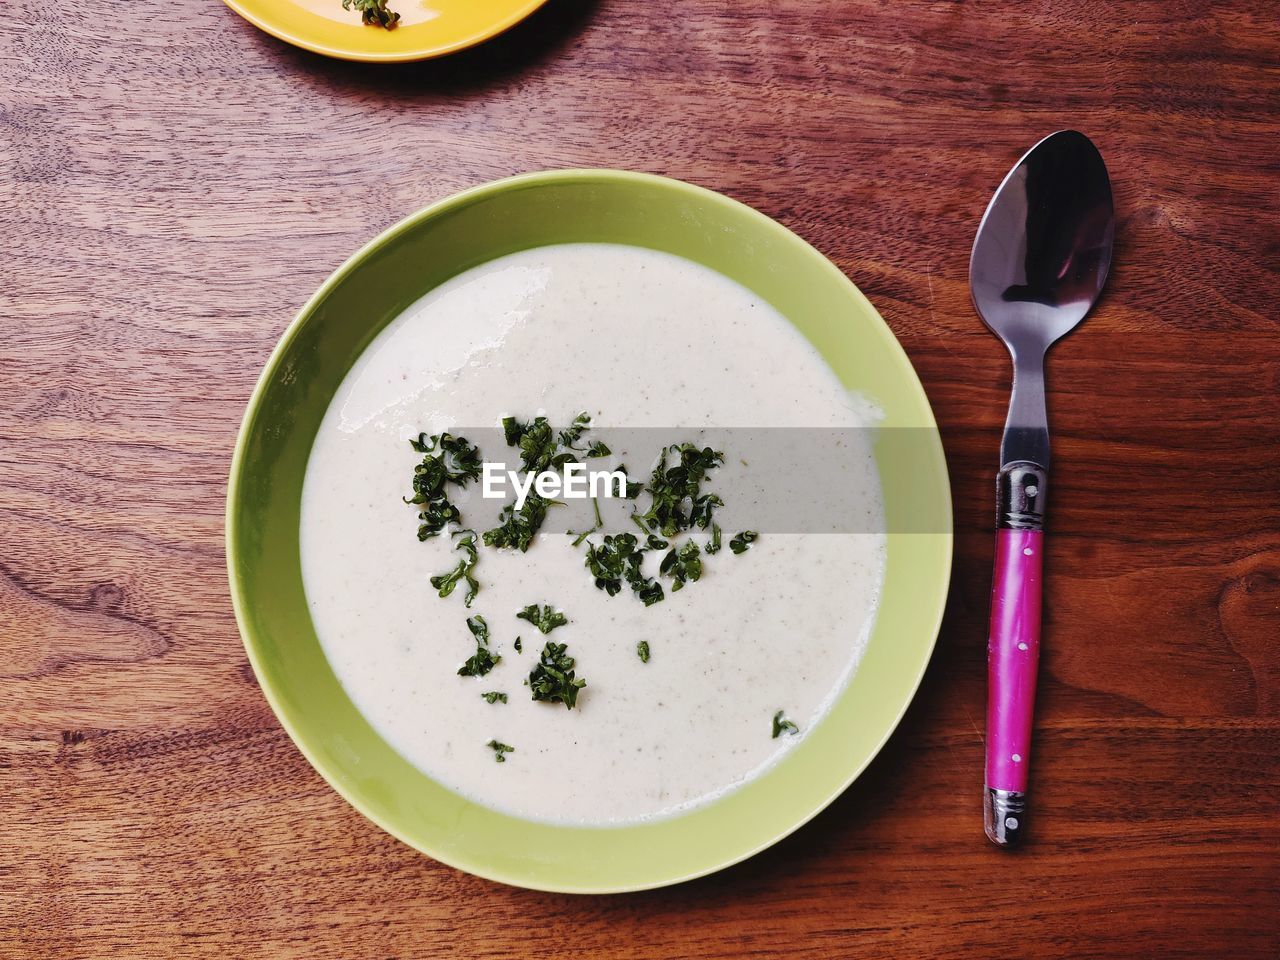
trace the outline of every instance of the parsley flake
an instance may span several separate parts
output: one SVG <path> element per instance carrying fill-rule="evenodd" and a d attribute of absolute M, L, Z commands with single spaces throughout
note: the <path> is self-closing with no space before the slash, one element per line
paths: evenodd
<path fill-rule="evenodd" d="M 595 579 L 595 586 L 613 596 L 620 592 L 624 579 L 636 595 L 648 606 L 665 599 L 663 589 L 656 579 L 646 577 L 642 570 L 643 555 L 646 551 L 638 546 L 638 541 L 635 535 L 628 533 L 606 535 L 599 546 L 589 541 L 585 564 Z"/>
<path fill-rule="evenodd" d="M 529 675 L 528 681 L 534 701 L 561 702 L 570 710 L 574 708 L 579 690 L 586 685 L 585 679 L 575 679 L 575 659 L 567 654 L 567 645 L 547 641 L 538 663 Z"/>
<path fill-rule="evenodd" d="M 505 754 L 515 752 L 515 748 L 500 742 L 495 739 L 492 739 L 485 745 L 494 751 L 494 758 L 496 762 L 501 763 L 506 762 Z"/>
<path fill-rule="evenodd" d="M 483 536 L 484 545 L 494 547 L 512 547 L 525 553 L 544 522 L 548 508 L 563 502 L 545 498 L 531 491 L 518 510 L 513 503 L 505 504 L 499 514 L 499 526 L 486 531 Z"/>
<path fill-rule="evenodd" d="M 480 476 L 482 467 L 478 449 L 464 438 L 445 433 L 428 436 L 424 433 L 409 441 L 415 451 L 424 454 L 420 463 L 415 466 L 412 481 L 412 496 L 404 498 L 406 503 L 420 506 L 418 540 L 424 540 L 436 536 L 449 524 L 460 521 L 460 512 L 449 500 L 447 489 L 448 485 L 463 487 Z"/>
<path fill-rule="evenodd" d="M 777 739 L 784 731 L 791 735 L 795 735 L 799 733 L 799 729 L 797 725 L 790 720 L 785 718 L 783 710 L 779 710 L 774 714 L 772 722 L 772 738 Z"/>
<path fill-rule="evenodd" d="M 439 597 L 446 598 L 453 592 L 459 580 L 465 580 L 469 588 L 464 599 L 464 606 L 469 608 L 479 591 L 479 585 L 473 574 L 478 558 L 476 546 L 476 534 L 473 529 L 454 530 L 453 536 L 459 537 L 454 549 L 464 553 L 455 568 L 447 573 L 430 577 L 431 586 L 437 589 Z"/>
<path fill-rule="evenodd" d="M 701 578 L 702 564 L 699 545 L 690 539 L 680 548 L 672 548 L 663 559 L 660 566 L 660 574 L 672 576 L 673 581 L 671 587 L 673 593 L 682 589 L 686 582 L 694 582 Z"/>
<path fill-rule="evenodd" d="M 387 8 L 387 0 L 342 0 L 342 6 L 344 10 L 354 10 L 361 13 L 362 23 L 369 26 L 380 26 L 388 30 L 394 29 L 400 18 L 400 14 Z"/>
<path fill-rule="evenodd" d="M 467 619 L 467 625 L 476 641 L 477 645 L 476 652 L 457 670 L 458 676 L 484 677 L 502 660 L 501 655 L 494 654 L 489 648 L 489 629 L 484 618 L 478 615 Z"/>
<path fill-rule="evenodd" d="M 567 428 L 556 431 L 544 415 L 524 423 L 511 415 L 502 419 L 504 438 L 509 446 L 519 448 L 522 468 L 526 473 L 540 473 L 552 470 L 558 471 L 567 464 L 580 462 L 580 456 L 587 459 L 609 456 L 611 451 L 602 441 L 594 441 L 584 448 L 579 446 L 582 436 L 591 427 L 591 417 L 584 412 L 578 415 Z M 513 504 L 505 505 L 499 515 L 499 525 L 483 534 L 485 545 L 497 547 L 513 547 L 525 553 L 545 521 L 548 507 L 563 503 L 531 492 L 526 496 L 523 506 L 517 510 Z M 584 537 L 579 535 L 575 547 Z M 597 529 L 600 524 L 597 507 Z"/>
<path fill-rule="evenodd" d="M 649 509 L 640 516 L 649 529 L 668 537 L 694 526 L 705 530 L 710 523 L 714 509 L 723 505 L 722 499 L 714 493 L 701 493 L 701 484 L 709 472 L 724 462 L 724 453 L 705 447 L 700 449 L 694 444 L 686 442 L 664 448 L 651 473 L 648 488 L 651 498 Z M 668 467 L 671 455 L 675 455 L 675 463 Z"/>
<path fill-rule="evenodd" d="M 567 617 L 561 612 L 555 610 L 549 605 L 530 604 L 516 614 L 517 618 L 526 620 L 532 624 L 544 635 L 549 634 L 552 630 L 569 622 Z"/>

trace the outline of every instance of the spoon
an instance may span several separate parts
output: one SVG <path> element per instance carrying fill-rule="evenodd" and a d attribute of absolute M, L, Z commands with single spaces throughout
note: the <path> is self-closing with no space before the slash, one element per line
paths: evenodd
<path fill-rule="evenodd" d="M 1100 153 L 1083 133 L 1059 130 L 1037 143 L 1007 175 L 992 199 L 978 229 L 970 262 L 970 289 L 975 308 L 988 327 L 1005 342 L 1014 364 L 1012 397 L 1001 445 L 1001 466 L 997 479 L 997 534 L 989 635 L 984 820 L 986 834 L 997 846 L 1017 846 L 1025 830 L 1028 773 L 1041 618 L 1041 578 L 1049 457 L 1049 439 L 1044 389 L 1044 359 L 1049 347 L 1081 322 L 1097 300 L 1110 268 L 1115 224 L 1110 180 Z"/>

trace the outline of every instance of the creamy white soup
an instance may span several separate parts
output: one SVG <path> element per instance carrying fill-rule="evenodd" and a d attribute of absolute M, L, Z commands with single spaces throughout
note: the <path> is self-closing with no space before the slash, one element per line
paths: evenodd
<path fill-rule="evenodd" d="M 643 482 L 664 443 L 700 442 L 712 427 L 727 446 L 738 436 L 730 428 L 860 428 L 875 423 L 875 410 L 848 391 L 804 337 L 768 304 L 726 277 L 677 256 L 619 245 L 573 244 L 527 250 L 471 269 L 429 293 L 381 332 L 344 379 L 318 431 L 305 477 L 301 525 L 302 571 L 315 630 L 335 674 L 359 710 L 394 749 L 432 778 L 474 801 L 517 816 L 561 823 L 613 824 L 664 816 L 708 803 L 760 775 L 815 728 L 855 671 L 874 622 L 885 553 L 879 484 L 870 448 L 859 451 L 842 478 L 869 519 L 864 532 L 808 533 L 764 528 L 743 553 L 730 550 L 730 539 L 751 526 L 752 497 L 733 498 L 735 483 L 751 475 L 752 449 L 724 449 L 724 464 L 709 472 L 703 488 L 721 494 L 722 549 L 709 555 L 710 526 L 669 539 L 700 544 L 701 577 L 678 588 L 658 570 L 666 551 L 654 548 L 643 560 L 644 577 L 664 586 L 662 601 L 646 605 L 626 583 L 612 596 L 585 567 L 585 553 L 610 533 L 642 534 L 627 513 L 645 510 L 649 495 L 604 502 L 605 527 L 583 538 L 554 507 L 526 551 L 484 545 L 480 481 L 448 490 L 461 522 L 419 541 L 419 505 L 407 505 L 414 468 L 425 456 L 408 442 L 422 434 L 483 434 L 482 457 L 518 467 L 519 456 L 502 441 L 503 416 L 566 427 L 583 411 L 593 420 L 581 443 L 602 440 L 611 454 L 587 462 L 608 469 L 625 462 L 628 477 Z M 564 645 L 581 686 L 570 710 L 562 700 L 534 701 L 528 682 L 548 641 Z M 476 594 L 468 609 L 465 581 L 443 599 L 429 581 L 457 566 L 458 526 L 477 528 Z M 478 649 L 467 618 L 487 624 L 490 668 L 483 676 L 458 675 Z M 568 620 L 545 634 L 517 613 L 532 604 L 547 605 Z"/>

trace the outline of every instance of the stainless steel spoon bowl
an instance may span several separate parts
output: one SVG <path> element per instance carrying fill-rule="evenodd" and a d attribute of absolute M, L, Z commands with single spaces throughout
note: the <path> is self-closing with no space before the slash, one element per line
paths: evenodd
<path fill-rule="evenodd" d="M 1106 281 L 1111 262 L 1115 223 L 1110 181 L 1103 159 L 1094 144 L 1083 134 L 1071 130 L 1054 133 L 1037 143 L 1006 176 L 990 203 L 978 229 L 970 262 L 970 289 L 975 308 L 988 327 L 1005 342 L 1014 360 L 1014 389 L 1002 449 L 1002 462 L 1025 460 L 1049 467 L 1048 435 L 1044 396 L 1043 358 L 1050 346 L 1080 323 L 1096 301 Z"/>
<path fill-rule="evenodd" d="M 998 188 L 981 222 L 971 255 L 970 282 L 973 303 L 985 323 L 1007 345 L 1014 362 L 1013 391 L 1001 448 L 1001 467 L 997 480 L 997 535 L 988 654 L 988 697 L 984 823 L 987 836 L 1001 847 L 1018 844 L 1026 823 L 1026 793 L 1040 633 L 1043 536 L 1050 453 L 1044 386 L 1044 358 L 1050 346 L 1080 323 L 1097 300 L 1110 268 L 1115 227 L 1111 187 L 1105 164 L 1091 140 L 1076 131 L 1060 131 L 1041 140 L 1016 165 Z"/>

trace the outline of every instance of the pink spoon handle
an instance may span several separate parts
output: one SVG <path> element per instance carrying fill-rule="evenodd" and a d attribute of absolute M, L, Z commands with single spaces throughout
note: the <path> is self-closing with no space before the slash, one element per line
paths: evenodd
<path fill-rule="evenodd" d="M 1038 529 L 999 529 L 997 533 L 988 652 L 988 705 L 986 727 L 986 831 L 989 838 L 999 845 L 1014 845 L 1020 837 L 1025 805 L 1040 638 L 1043 532 Z"/>

